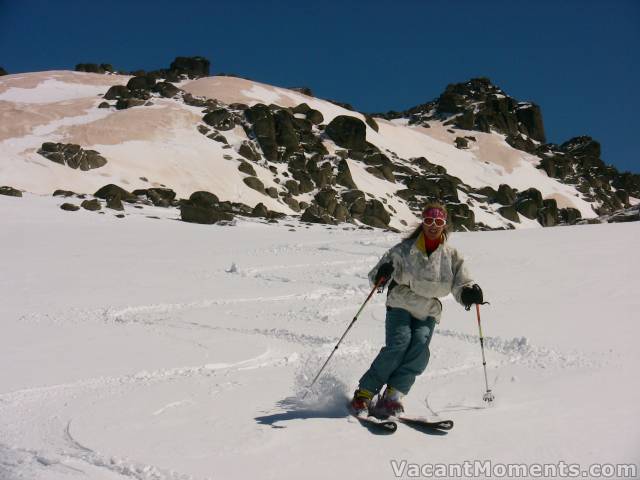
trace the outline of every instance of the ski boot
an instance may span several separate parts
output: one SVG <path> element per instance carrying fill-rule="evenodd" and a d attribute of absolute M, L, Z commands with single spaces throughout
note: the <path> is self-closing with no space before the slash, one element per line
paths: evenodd
<path fill-rule="evenodd" d="M 370 407 L 374 394 L 368 390 L 359 388 L 354 392 L 354 396 L 350 403 L 350 407 L 356 416 L 368 416 Z"/>
<path fill-rule="evenodd" d="M 375 412 L 376 416 L 387 417 L 397 416 L 405 412 L 401 401 L 403 396 L 402 392 L 397 390 L 392 387 L 387 386 L 383 395 L 378 401 L 375 408 Z"/>

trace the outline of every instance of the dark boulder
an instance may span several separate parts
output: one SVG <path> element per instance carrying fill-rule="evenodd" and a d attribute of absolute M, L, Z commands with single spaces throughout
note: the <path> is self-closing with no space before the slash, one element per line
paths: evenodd
<path fill-rule="evenodd" d="M 359 199 L 363 199 L 366 197 L 365 196 L 364 192 L 360 190 L 355 189 L 353 190 L 346 191 L 341 194 L 342 201 L 348 204 L 352 204 L 354 202 Z"/>
<path fill-rule="evenodd" d="M 174 61 L 170 65 L 170 70 L 180 75 L 186 75 L 190 78 L 204 77 L 209 76 L 210 64 L 209 60 L 201 56 L 195 56 L 193 57 L 176 57 Z"/>
<path fill-rule="evenodd" d="M 121 198 L 118 196 L 111 196 L 106 199 L 106 207 L 117 211 L 124 211 L 124 207 Z"/>
<path fill-rule="evenodd" d="M 293 178 L 298 181 L 298 189 L 300 194 L 308 193 L 315 189 L 315 187 L 310 175 L 306 171 L 302 170 L 294 170 L 292 173 Z"/>
<path fill-rule="evenodd" d="M 243 161 L 239 164 L 238 169 L 241 172 L 251 176 L 256 176 L 256 172 L 254 168 L 248 163 Z"/>
<path fill-rule="evenodd" d="M 299 190 L 299 185 L 297 181 L 293 180 L 289 180 L 285 181 L 284 185 L 285 187 L 291 195 L 299 195 L 300 191 Z"/>
<path fill-rule="evenodd" d="M 130 91 L 137 90 L 150 90 L 154 87 L 156 83 L 156 79 L 152 77 L 148 76 L 136 76 L 131 78 L 128 82 L 126 86 Z"/>
<path fill-rule="evenodd" d="M 367 148 L 366 137 L 366 125 L 359 119 L 351 116 L 341 115 L 334 118 L 326 127 L 325 132 L 330 139 L 334 141 L 337 145 L 341 147 L 359 151 L 363 151 Z"/>
<path fill-rule="evenodd" d="M 278 197 L 278 192 L 276 188 L 274 187 L 269 187 L 265 188 L 265 193 L 269 196 L 275 199 L 279 198 Z"/>
<path fill-rule="evenodd" d="M 380 131 L 379 130 L 379 127 L 377 123 L 372 116 L 366 115 L 365 116 L 365 120 L 366 124 L 376 132 Z"/>
<path fill-rule="evenodd" d="M 53 196 L 55 197 L 59 196 L 67 198 L 66 197 L 77 195 L 76 194 L 76 193 L 72 191 L 58 189 L 53 192 Z"/>
<path fill-rule="evenodd" d="M 508 206 L 504 206 L 498 209 L 498 213 L 505 218 L 511 221 L 516 223 L 520 223 L 520 221 L 516 208 L 512 205 Z"/>
<path fill-rule="evenodd" d="M 294 114 L 302 114 L 306 115 L 311 109 L 307 103 L 302 103 L 291 109 Z"/>
<path fill-rule="evenodd" d="M 468 149 L 468 141 L 466 138 L 462 137 L 456 137 L 455 140 L 455 144 L 456 148 L 461 149 Z"/>
<path fill-rule="evenodd" d="M 159 93 L 162 97 L 167 98 L 172 98 L 176 96 L 181 90 L 170 82 L 159 82 L 153 86 L 153 91 Z"/>
<path fill-rule="evenodd" d="M 541 111 L 538 105 L 530 103 L 522 103 L 517 106 L 515 112 L 518 122 L 520 122 L 519 129 L 531 139 L 544 143 L 546 142 L 546 138 L 543 123 Z"/>
<path fill-rule="evenodd" d="M 278 160 L 278 145 L 276 139 L 276 130 L 274 117 L 270 109 L 265 105 L 260 103 L 251 107 L 244 112 L 247 119 L 252 125 L 253 132 L 267 160 L 274 162 Z"/>
<path fill-rule="evenodd" d="M 563 208 L 559 210 L 559 217 L 563 224 L 574 225 L 577 221 L 581 219 L 581 215 L 580 211 L 576 209 L 571 207 L 566 207 L 568 208 Z"/>
<path fill-rule="evenodd" d="M 526 198 L 519 201 L 516 205 L 516 210 L 521 214 L 530 219 L 537 219 L 540 207 L 534 199 Z"/>
<path fill-rule="evenodd" d="M 22 197 L 22 192 L 12 187 L 8 186 L 1 186 L 0 189 L 0 195 L 10 196 L 17 197 Z"/>
<path fill-rule="evenodd" d="M 350 218 L 350 214 L 348 209 L 342 204 L 338 204 L 335 209 L 333 213 L 333 216 L 337 221 L 342 222 L 348 221 Z"/>
<path fill-rule="evenodd" d="M 94 150 L 83 150 L 79 145 L 73 144 L 66 144 L 49 142 L 45 142 L 37 152 L 49 160 L 69 167 L 75 169 L 79 169 L 83 171 L 99 168 L 107 164 L 107 160 Z"/>
<path fill-rule="evenodd" d="M 388 225 L 391 219 L 390 215 L 380 201 L 376 199 L 372 199 L 366 202 L 365 210 L 361 218 L 362 222 L 368 225 L 379 228 L 386 228 Z"/>
<path fill-rule="evenodd" d="M 246 177 L 242 179 L 244 180 L 243 181 L 248 187 L 253 189 L 263 194 L 266 194 L 265 190 L 264 185 L 257 177 Z"/>
<path fill-rule="evenodd" d="M 168 207 L 175 203 L 174 202 L 176 194 L 172 189 L 166 188 L 152 188 L 148 189 L 141 189 L 135 190 L 131 193 L 138 197 L 146 197 L 154 206 L 163 207 Z"/>
<path fill-rule="evenodd" d="M 121 98 L 117 100 L 115 107 L 118 110 L 122 110 L 135 107 L 141 106 L 145 104 L 145 100 L 138 98 Z"/>
<path fill-rule="evenodd" d="M 213 140 L 228 146 L 228 142 L 225 136 L 222 134 L 216 131 L 212 133 L 207 135 L 207 138 L 209 138 Z"/>
<path fill-rule="evenodd" d="M 491 199 L 492 202 L 496 202 L 502 205 L 511 205 L 515 203 L 516 199 L 516 194 L 515 190 L 506 184 L 500 184 L 497 193 L 495 197 Z"/>
<path fill-rule="evenodd" d="M 529 138 L 522 135 L 518 133 L 519 134 L 511 134 L 506 136 L 505 140 L 507 144 L 516 149 L 524 151 L 530 153 L 534 154 L 537 149 L 537 145 Z"/>
<path fill-rule="evenodd" d="M 137 200 L 137 196 L 116 185 L 112 184 L 109 184 L 102 187 L 94 193 L 94 197 L 103 199 L 108 200 L 112 198 L 118 198 L 130 202 L 134 202 Z"/>
<path fill-rule="evenodd" d="M 283 196 L 283 200 L 293 211 L 298 212 L 301 210 L 300 205 L 298 201 L 289 195 Z"/>
<path fill-rule="evenodd" d="M 312 90 L 308 87 L 303 87 L 292 87 L 289 89 L 297 92 L 308 96 L 312 97 L 314 96 Z"/>
<path fill-rule="evenodd" d="M 314 109 L 310 109 L 306 114 L 306 119 L 312 123 L 312 124 L 317 125 L 322 124 L 324 120 L 323 114 L 319 111 Z"/>
<path fill-rule="evenodd" d="M 357 189 L 357 186 L 353 180 L 348 164 L 346 160 L 341 160 L 338 164 L 338 173 L 336 177 L 336 182 L 340 185 L 344 186 L 350 189 Z"/>
<path fill-rule="evenodd" d="M 190 204 L 188 203 L 183 203 L 180 208 L 181 216 L 181 220 L 189 223 L 212 224 L 222 221 L 229 221 L 233 219 L 233 215 L 227 212 L 213 208 L 208 208 Z"/>
<path fill-rule="evenodd" d="M 292 119 L 294 129 L 300 138 L 308 138 L 312 133 L 313 125 L 309 120 L 303 119 L 298 118 L 294 116 Z M 296 137 L 296 144 L 298 140 Z"/>
<path fill-rule="evenodd" d="M 475 190 L 475 193 L 487 197 L 487 199 L 486 203 L 492 203 L 497 195 L 497 191 L 493 188 L 489 186 L 485 186 Z"/>
<path fill-rule="evenodd" d="M 235 119 L 231 112 L 223 108 L 219 108 L 209 112 L 203 116 L 203 120 L 206 124 L 211 126 L 219 130 L 225 131 L 230 130 L 234 128 L 236 124 Z"/>
<path fill-rule="evenodd" d="M 8 74 L 6 70 L 4 68 L 0 67 L 0 76 L 3 76 Z"/>
<path fill-rule="evenodd" d="M 304 222 L 316 223 L 325 224 L 332 224 L 336 222 L 325 212 L 323 212 L 321 208 L 316 205 L 311 205 L 307 208 L 306 208 L 301 217 L 300 220 Z"/>
<path fill-rule="evenodd" d="M 75 71 L 81 72 L 103 74 L 109 72 L 113 72 L 114 70 L 111 64 L 107 64 L 103 63 L 102 64 L 88 63 L 81 63 L 75 65 Z"/>
<path fill-rule="evenodd" d="M 64 203 L 59 207 L 63 210 L 68 211 L 76 211 L 80 209 L 80 207 L 76 205 L 68 203 Z"/>
<path fill-rule="evenodd" d="M 261 159 L 261 155 L 257 151 L 253 143 L 245 140 L 243 141 L 238 149 L 238 153 L 243 157 L 249 160 L 255 161 L 259 161 Z"/>
<path fill-rule="evenodd" d="M 447 206 L 449 222 L 453 231 L 470 231 L 475 230 L 475 214 L 466 204 L 460 203 L 448 203 Z"/>
<path fill-rule="evenodd" d="M 127 98 L 131 97 L 131 91 L 125 86 L 121 85 L 117 85 L 109 88 L 109 89 L 105 94 L 103 98 L 107 100 L 115 100 L 121 98 Z"/>
<path fill-rule="evenodd" d="M 97 211 L 102 209 L 100 202 L 96 199 L 91 199 L 93 200 L 85 200 L 81 203 L 81 207 L 87 210 L 92 211 Z"/>
<path fill-rule="evenodd" d="M 214 208 L 218 205 L 219 201 L 218 197 L 214 194 L 206 191 L 196 191 L 190 195 L 188 202 L 196 206 L 204 208 Z"/>
<path fill-rule="evenodd" d="M 251 215 L 255 217 L 257 217 L 268 218 L 269 212 L 269 211 L 264 204 L 260 202 L 254 207 L 252 212 Z"/>
<path fill-rule="evenodd" d="M 298 149 L 299 145 L 298 138 L 294 124 L 294 117 L 286 110 L 282 109 L 275 112 L 274 116 L 276 143 L 280 146 L 284 147 L 286 151 L 284 156 L 287 156 Z"/>
<path fill-rule="evenodd" d="M 314 197 L 314 198 L 318 206 L 322 207 L 329 215 L 333 215 L 334 212 L 338 204 L 337 197 L 335 190 L 328 188 L 322 188 Z"/>
<path fill-rule="evenodd" d="M 226 205 L 219 201 L 218 197 L 212 193 L 204 191 L 193 192 L 187 201 L 181 201 L 180 212 L 181 210 L 181 218 L 184 222 L 207 224 L 213 224 L 222 221 L 229 221 L 234 218 L 230 211 L 233 205 Z"/>
<path fill-rule="evenodd" d="M 318 188 L 321 188 L 326 186 L 335 184 L 335 177 L 333 173 L 333 167 L 330 162 L 326 162 L 322 164 L 319 168 L 311 168 L 316 165 L 310 160 L 307 167 L 311 177 Z"/>
<path fill-rule="evenodd" d="M 554 226 L 559 223 L 559 213 L 556 200 L 554 199 L 544 199 L 542 208 L 538 211 L 538 222 L 543 226 L 547 227 Z"/>

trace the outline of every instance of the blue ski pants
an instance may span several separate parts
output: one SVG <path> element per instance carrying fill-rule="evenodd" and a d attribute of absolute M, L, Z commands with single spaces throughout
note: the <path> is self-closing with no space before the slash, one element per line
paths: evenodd
<path fill-rule="evenodd" d="M 385 323 L 385 345 L 380 351 L 367 372 L 361 377 L 358 387 L 377 394 L 385 384 L 401 392 L 406 395 L 412 387 L 416 377 L 426 369 L 430 355 L 429 346 L 435 326 L 435 318 L 431 317 L 421 320 L 411 316 L 408 311 L 398 308 L 387 307 L 387 311 Z"/>

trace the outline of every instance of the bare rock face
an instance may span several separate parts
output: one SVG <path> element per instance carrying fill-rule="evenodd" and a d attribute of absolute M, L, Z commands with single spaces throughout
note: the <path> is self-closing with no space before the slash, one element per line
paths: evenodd
<path fill-rule="evenodd" d="M 79 145 L 73 144 L 67 144 L 47 142 L 42 144 L 42 146 L 38 151 L 39 154 L 52 161 L 69 167 L 75 169 L 79 169 L 83 171 L 99 168 L 107 164 L 107 160 L 94 150 L 83 150 Z"/>

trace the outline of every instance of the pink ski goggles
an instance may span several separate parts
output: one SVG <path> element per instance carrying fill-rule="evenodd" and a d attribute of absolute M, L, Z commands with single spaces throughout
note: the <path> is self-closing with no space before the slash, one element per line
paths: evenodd
<path fill-rule="evenodd" d="M 443 210 L 436 208 L 431 208 L 424 211 L 422 215 L 423 215 L 423 224 L 427 226 L 435 225 L 438 227 L 442 227 L 446 225 L 446 214 Z"/>

